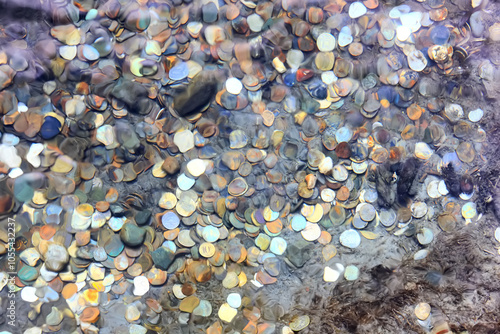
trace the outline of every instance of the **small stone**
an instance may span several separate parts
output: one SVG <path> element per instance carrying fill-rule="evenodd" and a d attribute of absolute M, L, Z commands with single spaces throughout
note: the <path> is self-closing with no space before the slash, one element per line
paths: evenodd
<path fill-rule="evenodd" d="M 76 57 L 77 53 L 77 47 L 75 46 L 70 46 L 64 45 L 59 48 L 59 53 L 63 59 L 68 60 L 72 60 Z"/>
<path fill-rule="evenodd" d="M 205 37 L 207 41 L 210 45 L 216 45 L 216 44 L 224 41 L 225 39 L 225 35 L 224 30 L 220 27 L 216 25 L 210 25 L 205 28 Z"/>
<path fill-rule="evenodd" d="M 208 23 L 212 23 L 216 21 L 218 16 L 218 9 L 215 3 L 213 2 L 208 2 L 208 3 L 202 6 L 202 13 L 203 21 Z"/>
<path fill-rule="evenodd" d="M 338 37 L 338 42 L 339 46 L 344 47 L 352 43 L 353 39 L 351 29 L 347 26 L 346 26 L 341 29 L 341 30 Z"/>
<path fill-rule="evenodd" d="M 482 11 L 475 11 L 475 12 L 471 14 L 469 19 L 471 30 L 473 36 L 478 38 L 483 36 L 485 28 L 485 24 L 483 21 L 482 15 Z M 490 36 L 491 38 L 491 34 L 490 32 Z"/>
<path fill-rule="evenodd" d="M 0 162 L 5 164 L 6 165 L 10 168 L 17 168 L 21 166 L 22 159 L 19 156 L 16 147 L 8 145 L 2 144 L 0 144 Z"/>
<path fill-rule="evenodd" d="M 421 249 L 423 250 L 420 250 L 415 253 L 413 258 L 417 261 L 426 258 L 429 253 L 429 250 L 425 249 Z"/>
<path fill-rule="evenodd" d="M 206 168 L 206 164 L 203 160 L 199 159 L 194 159 L 190 161 L 189 161 L 186 167 L 189 173 L 190 174 L 194 177 L 198 177 L 205 173 Z"/>
<path fill-rule="evenodd" d="M 500 41 L 500 23 L 496 22 L 496 23 L 489 27 L 489 37 L 492 41 L 496 42 Z M 479 13 L 482 11 L 479 11 L 475 13 Z"/>
<path fill-rule="evenodd" d="M 358 279 L 359 275 L 359 268 L 353 265 L 349 265 L 345 267 L 344 276 L 346 280 L 351 281 Z"/>
<path fill-rule="evenodd" d="M 84 101 L 78 98 L 73 98 L 66 102 L 64 110 L 66 115 L 70 117 L 80 116 L 81 115 L 85 112 L 86 108 Z"/>
<path fill-rule="evenodd" d="M 292 244 L 287 247 L 286 256 L 291 263 L 296 267 L 299 268 L 303 267 L 306 262 L 311 258 L 310 250 L 312 245 L 305 241 L 299 241 Z"/>
<path fill-rule="evenodd" d="M 120 231 L 120 237 L 124 244 L 125 244 L 132 247 L 141 245 L 143 242 L 145 237 L 146 231 L 146 230 L 135 225 L 131 223 L 128 223 L 124 224 Z"/>
<path fill-rule="evenodd" d="M 209 301 L 205 300 L 200 300 L 200 302 L 198 306 L 194 309 L 192 313 L 195 315 L 203 317 L 209 317 L 212 313 L 212 307 Z"/>
<path fill-rule="evenodd" d="M 152 252 L 151 255 L 154 263 L 157 268 L 162 270 L 167 271 L 170 266 L 174 260 L 175 256 L 175 253 L 171 250 L 165 247 L 159 247 L 159 248 Z"/>
<path fill-rule="evenodd" d="M 104 145 L 109 147 L 114 144 L 118 147 L 118 143 L 116 139 L 114 131 L 112 126 L 108 124 L 105 124 L 97 129 L 96 134 L 96 139 Z"/>
<path fill-rule="evenodd" d="M 164 170 L 170 175 L 175 175 L 180 169 L 180 164 L 178 159 L 172 156 L 168 156 L 164 161 L 162 165 L 163 170 Z"/>
<path fill-rule="evenodd" d="M 81 50 L 83 50 L 81 52 L 85 59 L 90 61 L 94 61 L 98 59 L 100 55 L 99 54 L 99 53 L 93 46 L 89 45 L 83 45 Z"/>
<path fill-rule="evenodd" d="M 40 297 L 36 296 L 36 288 L 29 286 L 25 286 L 21 291 L 21 298 L 25 301 L 30 303 L 33 302 L 37 301 L 39 298 Z"/>
<path fill-rule="evenodd" d="M 47 252 L 44 254 L 45 260 L 45 264 L 48 270 L 56 272 L 62 271 L 65 267 L 69 260 L 69 255 L 67 249 L 62 245 L 53 243 L 48 246 Z"/>
<path fill-rule="evenodd" d="M 228 272 L 228 273 L 225 278 L 224 278 L 222 283 L 223 285 L 226 289 L 230 289 L 235 287 L 238 285 L 239 281 L 238 275 L 234 272 Z"/>

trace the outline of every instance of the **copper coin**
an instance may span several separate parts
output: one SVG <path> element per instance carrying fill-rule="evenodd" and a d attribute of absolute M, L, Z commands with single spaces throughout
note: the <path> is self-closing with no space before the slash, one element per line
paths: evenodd
<path fill-rule="evenodd" d="M 448 232 L 455 230 L 457 222 L 455 218 L 452 214 L 444 213 L 444 214 L 439 215 L 437 220 L 440 227 L 443 231 Z"/>
<path fill-rule="evenodd" d="M 379 148 L 377 148 L 372 154 L 372 160 L 377 163 L 382 163 L 386 162 L 389 157 L 389 153 L 386 148 L 381 147 Z"/>
<path fill-rule="evenodd" d="M 336 196 L 339 201 L 345 201 L 349 198 L 350 194 L 350 193 L 349 189 L 345 186 L 342 186 L 337 192 Z"/>
<path fill-rule="evenodd" d="M 103 201 L 98 201 L 95 206 L 96 210 L 100 212 L 104 212 L 108 210 L 110 205 L 109 202 Z"/>
<path fill-rule="evenodd" d="M 410 119 L 415 121 L 421 118 L 424 109 L 417 104 L 416 103 L 412 103 L 407 109 L 407 114 Z"/>
<path fill-rule="evenodd" d="M 398 222 L 402 223 L 406 223 L 407 222 L 411 219 L 412 215 L 412 213 L 410 209 L 405 207 L 400 207 L 397 212 L 397 216 Z"/>
<path fill-rule="evenodd" d="M 240 196 L 244 194 L 248 189 L 248 185 L 244 179 L 240 177 L 238 177 L 233 180 L 228 186 L 228 191 L 231 195 L 236 196 Z"/>
<path fill-rule="evenodd" d="M 45 240 L 49 240 L 54 236 L 56 232 L 56 228 L 51 224 L 46 224 L 41 227 L 39 233 L 40 233 L 40 237 Z"/>
<path fill-rule="evenodd" d="M 351 154 L 351 150 L 350 145 L 346 142 L 341 142 L 336 146 L 335 151 L 338 157 L 343 159 L 347 159 L 350 158 Z"/>

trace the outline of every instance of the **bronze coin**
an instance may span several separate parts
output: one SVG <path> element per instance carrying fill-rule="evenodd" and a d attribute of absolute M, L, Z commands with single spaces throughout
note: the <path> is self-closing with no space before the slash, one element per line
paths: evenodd
<path fill-rule="evenodd" d="M 350 193 L 349 189 L 345 186 L 343 186 L 337 191 L 336 196 L 339 201 L 346 201 L 349 197 Z"/>
<path fill-rule="evenodd" d="M 335 151 L 338 157 L 344 159 L 349 159 L 351 155 L 351 150 L 350 145 L 346 142 L 340 142 L 335 149 Z"/>
<path fill-rule="evenodd" d="M 412 215 L 412 213 L 410 209 L 405 207 L 400 207 L 397 212 L 397 216 L 398 222 L 402 223 L 406 223 L 407 222 L 411 219 Z"/>

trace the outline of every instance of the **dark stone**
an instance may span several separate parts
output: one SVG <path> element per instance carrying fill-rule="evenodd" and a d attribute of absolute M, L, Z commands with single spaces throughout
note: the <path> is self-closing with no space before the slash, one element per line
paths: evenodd
<path fill-rule="evenodd" d="M 474 186 L 473 180 L 471 176 L 468 174 L 463 174 L 460 181 L 460 187 L 462 192 L 466 194 L 471 194 L 473 190 Z"/>
<path fill-rule="evenodd" d="M 148 92 L 145 86 L 141 84 L 136 82 L 128 81 L 121 79 L 114 85 L 111 91 L 111 96 L 125 103 L 127 107 L 130 112 L 135 112 L 145 109 L 141 105 L 143 98 L 148 98 Z"/>
<path fill-rule="evenodd" d="M 162 165 L 163 170 L 169 174 L 169 175 L 173 175 L 177 173 L 180 169 L 180 165 L 179 160 L 175 157 L 171 156 L 167 156 L 167 157 Z"/>
<path fill-rule="evenodd" d="M 123 250 L 124 246 L 120 239 L 118 235 L 114 234 L 113 234 L 104 246 L 104 248 L 106 252 L 109 256 L 115 257 L 119 255 Z"/>
<path fill-rule="evenodd" d="M 397 186 L 397 190 L 398 200 L 401 204 L 405 204 L 410 196 L 415 195 L 415 191 L 413 185 L 414 182 L 418 173 L 419 166 L 420 164 L 416 158 L 411 158 L 400 164 L 398 169 L 396 166 L 396 172 L 398 176 Z"/>
<path fill-rule="evenodd" d="M 120 232 L 120 237 L 124 244 L 125 244 L 132 247 L 141 245 L 143 243 L 146 232 L 145 230 L 131 223 L 126 223 L 122 228 Z"/>
<path fill-rule="evenodd" d="M 121 205 L 117 204 L 113 204 L 111 205 L 110 206 L 110 210 L 114 216 L 116 216 L 120 217 L 124 215 L 126 211 L 125 210 Z"/>
<path fill-rule="evenodd" d="M 203 111 L 211 102 L 214 98 L 217 92 L 217 81 L 215 73 L 205 73 L 203 72 L 199 74 L 191 81 L 186 90 L 174 96 L 174 108 L 178 114 L 182 117 Z"/>
<path fill-rule="evenodd" d="M 137 213 L 135 217 L 135 220 L 137 224 L 142 225 L 148 224 L 150 220 L 151 216 L 151 211 L 146 209 L 138 212 Z"/>
<path fill-rule="evenodd" d="M 288 246 L 287 253 L 286 255 L 288 259 L 294 266 L 298 268 L 303 267 L 306 262 L 311 258 L 310 252 L 311 248 L 311 244 L 310 244 L 304 240 L 299 241 L 294 243 Z"/>
<path fill-rule="evenodd" d="M 157 268 L 166 271 L 170 266 L 173 262 L 176 254 L 169 249 L 164 247 L 159 247 L 159 248 L 152 252 L 151 255 L 154 263 Z"/>
<path fill-rule="evenodd" d="M 443 175 L 446 186 L 451 196 L 457 197 L 460 195 L 461 189 L 460 179 L 451 163 L 449 163 L 449 164 L 443 167 L 442 170 L 442 175 Z"/>

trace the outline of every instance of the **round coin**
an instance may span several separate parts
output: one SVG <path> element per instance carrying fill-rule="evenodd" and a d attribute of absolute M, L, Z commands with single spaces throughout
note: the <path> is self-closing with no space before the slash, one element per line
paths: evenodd
<path fill-rule="evenodd" d="M 351 229 L 345 230 L 347 231 L 342 232 L 339 239 L 340 239 L 340 243 L 344 246 L 352 249 L 356 248 L 360 245 L 361 241 L 361 237 L 359 233 L 355 230 Z"/>
<path fill-rule="evenodd" d="M 310 319 L 308 315 L 303 315 L 295 318 L 293 320 L 289 325 L 292 330 L 296 332 L 300 331 L 304 329 L 309 325 L 310 321 Z"/>

